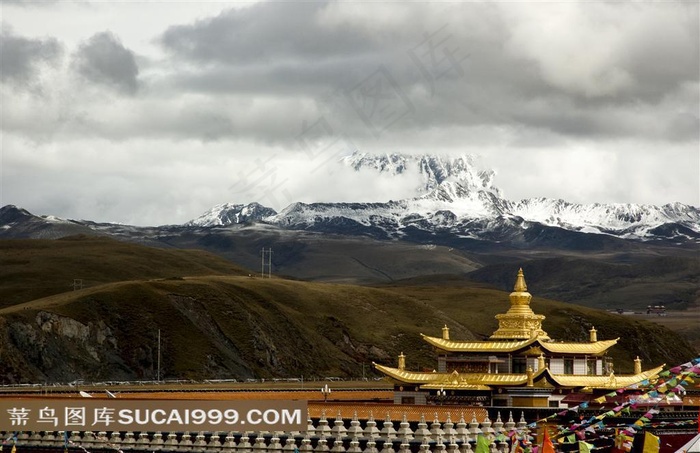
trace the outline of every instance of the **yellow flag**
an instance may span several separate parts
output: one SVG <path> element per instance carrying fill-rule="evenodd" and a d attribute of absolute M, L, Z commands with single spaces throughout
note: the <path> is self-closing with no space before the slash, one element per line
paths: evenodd
<path fill-rule="evenodd" d="M 16 446 L 14 443 L 11 450 L 11 453 L 16 453 Z"/>
<path fill-rule="evenodd" d="M 660 447 L 660 438 L 646 431 L 645 434 L 643 448 L 642 453 L 659 453 Z"/>
<path fill-rule="evenodd" d="M 579 441 L 578 443 L 579 447 L 579 452 L 582 453 L 590 453 L 591 451 L 594 447 L 594 445 L 583 441 Z"/>

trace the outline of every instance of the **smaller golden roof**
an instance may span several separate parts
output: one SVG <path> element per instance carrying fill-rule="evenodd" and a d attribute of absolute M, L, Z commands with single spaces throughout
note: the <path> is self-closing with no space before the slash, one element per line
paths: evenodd
<path fill-rule="evenodd" d="M 428 336 L 421 333 L 421 337 L 427 342 L 433 346 L 442 350 L 450 352 L 511 352 L 532 344 L 535 340 L 501 341 L 467 341 L 445 340 L 441 338 Z"/>
<path fill-rule="evenodd" d="M 382 366 L 372 361 L 372 364 L 377 370 L 398 381 L 410 384 L 420 384 L 429 382 L 436 379 L 438 373 L 434 373 L 414 372 L 391 367 Z"/>
<path fill-rule="evenodd" d="M 593 355 L 599 355 L 604 353 L 618 342 L 619 338 L 617 339 L 584 343 L 547 341 L 542 338 L 533 338 L 528 340 L 508 341 L 464 341 L 446 340 L 421 334 L 422 338 L 427 342 L 433 346 L 444 351 L 451 352 L 513 352 L 527 348 L 532 345 L 537 346 L 552 353 L 561 353 Z"/>
<path fill-rule="evenodd" d="M 591 355 L 599 355 L 604 353 L 618 342 L 619 338 L 614 339 L 587 343 L 563 342 L 540 342 L 541 346 L 548 351 L 554 353 L 575 353 Z"/>
<path fill-rule="evenodd" d="M 555 375 L 556 380 L 565 386 L 577 387 L 584 383 L 584 390 L 601 389 L 613 390 L 626 387 L 654 377 L 662 371 L 665 364 L 658 367 L 644 371 L 640 373 L 631 375 L 616 375 L 612 373 L 609 375 L 575 376 L 576 375 Z M 582 377 L 586 379 L 579 379 Z"/>

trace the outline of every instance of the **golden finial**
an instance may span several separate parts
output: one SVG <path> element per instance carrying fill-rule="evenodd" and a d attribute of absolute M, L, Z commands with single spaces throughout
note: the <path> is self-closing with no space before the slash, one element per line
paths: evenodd
<path fill-rule="evenodd" d="M 545 362 L 545 358 L 543 354 L 540 354 L 540 356 L 538 356 L 538 371 L 543 369 L 546 367 Z"/>
<path fill-rule="evenodd" d="M 593 343 L 597 342 L 597 330 L 594 328 L 596 327 L 592 327 L 589 332 L 590 334 L 590 342 Z"/>
<path fill-rule="evenodd" d="M 445 340 L 449 340 L 449 329 L 447 325 L 445 325 L 442 329 L 442 339 Z"/>
<path fill-rule="evenodd" d="M 405 370 L 405 359 L 406 357 L 402 351 L 398 357 L 398 369 L 401 370 Z"/>
<path fill-rule="evenodd" d="M 532 367 L 528 366 L 527 371 L 526 369 L 527 379 L 527 386 L 529 387 L 533 387 L 534 385 L 534 373 Z"/>
<path fill-rule="evenodd" d="M 524 274 L 522 268 L 520 268 L 518 272 L 516 281 L 514 287 L 514 291 L 519 292 L 526 292 L 527 290 L 527 286 L 525 281 Z"/>
<path fill-rule="evenodd" d="M 634 361 L 634 372 L 635 374 L 639 374 L 642 373 L 641 360 L 638 355 Z"/>

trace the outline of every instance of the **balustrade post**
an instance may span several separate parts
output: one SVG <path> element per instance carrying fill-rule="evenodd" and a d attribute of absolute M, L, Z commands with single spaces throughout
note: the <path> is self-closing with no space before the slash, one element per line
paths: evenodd
<path fill-rule="evenodd" d="M 368 420 L 365 427 L 364 433 L 364 437 L 370 440 L 374 440 L 380 436 L 379 430 L 376 426 L 376 422 L 371 411 L 370 411 Z"/>
<path fill-rule="evenodd" d="M 337 442 L 342 442 L 342 440 L 347 434 L 347 429 L 345 428 L 341 413 L 339 411 L 334 422 L 334 426 L 331 430 L 331 435 L 335 440 Z"/>
<path fill-rule="evenodd" d="M 387 413 L 383 426 L 382 430 L 380 432 L 380 436 L 387 441 L 390 442 L 397 437 L 397 431 L 395 430 L 389 413 Z"/>
<path fill-rule="evenodd" d="M 427 438 L 430 438 L 431 434 L 427 427 L 427 423 L 426 423 L 424 414 L 421 414 L 420 420 L 418 424 L 418 427 L 414 434 L 415 439 L 421 442 Z"/>
<path fill-rule="evenodd" d="M 430 430 L 431 436 L 430 436 L 432 440 L 437 442 L 438 438 L 442 437 L 444 435 L 444 431 L 442 430 L 441 425 L 438 419 L 438 415 L 436 411 L 434 421 L 432 422 Z"/>
<path fill-rule="evenodd" d="M 164 442 L 162 434 L 160 431 L 156 431 L 153 436 L 151 443 L 150 450 L 153 451 L 158 451 L 163 449 L 163 446 Z"/>

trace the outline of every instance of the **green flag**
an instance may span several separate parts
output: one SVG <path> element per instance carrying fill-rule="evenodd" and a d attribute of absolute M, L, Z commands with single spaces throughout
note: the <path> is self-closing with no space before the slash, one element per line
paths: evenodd
<path fill-rule="evenodd" d="M 489 441 L 484 435 L 480 434 L 479 434 L 477 438 L 476 445 L 474 453 L 489 453 L 490 442 Z"/>
<path fill-rule="evenodd" d="M 590 453 L 591 451 L 594 447 L 594 445 L 583 441 L 578 441 L 579 447 L 579 453 Z"/>

